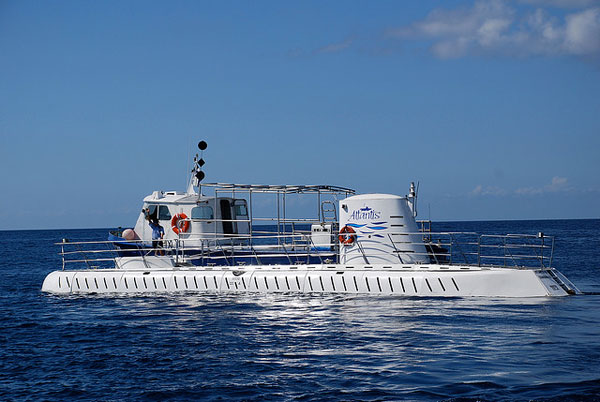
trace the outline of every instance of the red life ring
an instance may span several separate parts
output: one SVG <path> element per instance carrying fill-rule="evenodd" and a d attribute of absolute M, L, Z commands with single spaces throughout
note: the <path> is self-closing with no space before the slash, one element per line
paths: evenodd
<path fill-rule="evenodd" d="M 351 227 L 349 226 L 345 226 L 340 230 L 338 238 L 340 242 L 341 243 L 347 246 L 352 245 L 356 238 L 355 230 Z"/>
<path fill-rule="evenodd" d="M 171 221 L 172 228 L 173 232 L 177 234 L 185 232 L 187 232 L 189 228 L 190 223 L 187 217 L 184 213 L 179 213 L 174 216 Z"/>

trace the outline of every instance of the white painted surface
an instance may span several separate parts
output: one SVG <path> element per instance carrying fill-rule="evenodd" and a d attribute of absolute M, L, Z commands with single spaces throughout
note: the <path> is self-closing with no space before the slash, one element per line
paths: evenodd
<path fill-rule="evenodd" d="M 464 266 L 416 265 L 397 265 L 392 266 L 358 265 L 323 265 L 298 267 L 286 266 L 265 266 L 216 269 L 207 267 L 145 270 L 118 270 L 55 271 L 48 275 L 43 284 L 41 291 L 60 294 L 79 293 L 142 293 L 196 291 L 201 292 L 249 292 L 352 293 L 403 296 L 474 296 L 525 297 L 562 296 L 568 294 L 546 271 L 530 269 L 486 268 Z"/>
<path fill-rule="evenodd" d="M 351 245 L 343 246 L 340 251 L 340 261 L 347 264 L 360 263 L 376 264 L 387 263 L 428 263 L 429 259 L 420 234 L 407 198 L 388 194 L 366 194 L 349 197 L 339 202 L 340 220 L 340 229 L 347 225 L 355 230 L 357 238 Z"/>

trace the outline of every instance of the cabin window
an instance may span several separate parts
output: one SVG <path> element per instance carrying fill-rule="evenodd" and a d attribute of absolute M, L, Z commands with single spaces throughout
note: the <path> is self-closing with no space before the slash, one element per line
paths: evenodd
<path fill-rule="evenodd" d="M 154 204 L 148 206 L 148 216 L 150 220 L 155 220 L 158 218 L 157 213 L 158 215 L 158 206 Z"/>
<path fill-rule="evenodd" d="M 169 220 L 171 219 L 171 215 L 167 206 L 163 205 L 160 205 L 159 208 L 159 220 Z"/>
<path fill-rule="evenodd" d="M 248 212 L 245 204 L 238 203 L 238 201 L 236 201 L 235 208 L 235 215 L 239 217 L 242 216 L 248 216 Z"/>
<path fill-rule="evenodd" d="M 192 208 L 191 215 L 191 219 L 198 219 L 203 220 L 214 219 L 214 215 L 212 206 L 203 205 Z"/>
<path fill-rule="evenodd" d="M 171 219 L 171 215 L 167 206 L 163 205 L 150 204 L 148 207 L 150 220 L 157 220 L 155 219 L 164 220 L 169 220 Z"/>

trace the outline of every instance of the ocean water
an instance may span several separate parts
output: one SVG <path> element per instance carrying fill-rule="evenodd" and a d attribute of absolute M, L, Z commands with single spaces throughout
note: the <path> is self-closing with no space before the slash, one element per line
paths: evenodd
<path fill-rule="evenodd" d="M 544 233 L 557 236 L 554 265 L 582 290 L 592 294 L 560 298 L 506 299 L 492 298 L 406 298 L 335 295 L 264 295 L 176 294 L 157 296 L 53 296 L 39 292 L 45 274 L 62 267 L 54 242 L 62 239 L 105 239 L 107 229 L 60 231 L 0 231 L 0 400 L 62 401 L 69 400 L 110 401 L 133 400 L 147 401 L 230 400 L 337 400 L 566 401 L 600 400 L 600 294 L 600 267 L 600 220 L 458 222 L 434 224 L 434 230 L 497 233 Z"/>

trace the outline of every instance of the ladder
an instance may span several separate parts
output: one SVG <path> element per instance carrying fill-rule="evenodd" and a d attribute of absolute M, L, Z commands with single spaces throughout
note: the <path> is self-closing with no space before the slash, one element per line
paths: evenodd
<path fill-rule="evenodd" d="M 326 200 L 321 203 L 321 221 L 324 222 L 337 222 L 337 213 L 335 205 L 332 201 Z"/>
<path fill-rule="evenodd" d="M 552 268 L 551 268 L 547 270 L 546 271 L 555 282 L 568 294 L 573 295 L 577 292 L 570 287 L 562 280 L 556 274 Z"/>

